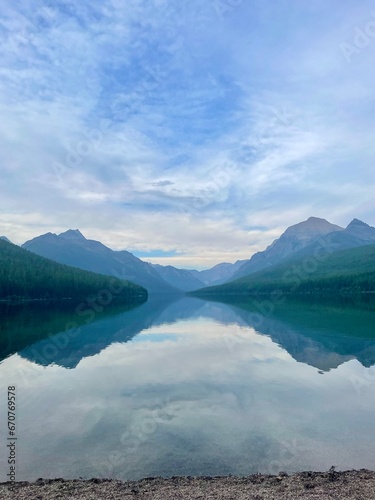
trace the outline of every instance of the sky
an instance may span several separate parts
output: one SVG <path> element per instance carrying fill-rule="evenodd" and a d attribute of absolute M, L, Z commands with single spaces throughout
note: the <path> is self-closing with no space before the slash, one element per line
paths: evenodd
<path fill-rule="evenodd" d="M 67 0 L 3 2 L 0 17 L 0 232 L 18 244 L 47 232 L 60 233 L 70 228 L 79 229 L 87 238 L 99 240 L 113 249 L 126 249 L 151 262 L 201 269 L 250 257 L 254 252 L 264 249 L 289 226 L 315 215 L 345 227 L 355 217 L 375 226 L 374 195 L 375 171 L 375 4 L 369 1 L 233 0 L 93 0 L 84 3 Z"/>

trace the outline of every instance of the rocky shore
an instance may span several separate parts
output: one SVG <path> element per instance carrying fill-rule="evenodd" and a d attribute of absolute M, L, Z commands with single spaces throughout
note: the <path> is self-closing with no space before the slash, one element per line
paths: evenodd
<path fill-rule="evenodd" d="M 0 483 L 0 498 L 21 500 L 78 499 L 145 499 L 163 500 L 174 499 L 211 499 L 240 500 L 245 499 L 258 500 L 335 499 L 344 500 L 349 499 L 364 500 L 375 499 L 375 471 L 364 470 L 339 472 L 332 469 L 327 472 L 303 472 L 292 475 L 281 473 L 277 476 L 263 475 L 259 474 L 246 477 L 174 477 L 166 479 L 162 478 L 148 478 L 138 481 L 123 482 L 114 480 L 99 479 L 81 480 L 67 480 L 59 479 L 47 480 L 39 479 L 35 483 L 21 482 L 16 483 L 13 490 L 9 489 L 11 483 Z"/>

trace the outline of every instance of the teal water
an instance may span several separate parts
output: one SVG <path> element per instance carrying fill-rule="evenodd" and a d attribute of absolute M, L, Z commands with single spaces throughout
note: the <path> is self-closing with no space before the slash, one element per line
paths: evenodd
<path fill-rule="evenodd" d="M 375 469 L 375 307 L 372 302 L 322 302 L 286 300 L 282 305 L 262 299 L 227 303 L 209 302 L 194 298 L 181 298 L 177 300 L 152 299 L 141 305 L 125 309 L 119 305 L 79 317 L 73 308 L 52 305 L 1 307 L 0 331 L 0 421 L 6 422 L 6 389 L 9 384 L 17 387 L 17 480 L 60 477 L 69 478 L 112 477 L 122 479 L 135 479 L 147 476 L 210 475 L 291 472 L 303 470 L 326 470 L 333 465 L 339 469 L 362 468 Z M 5 453 L 0 452 L 0 480 L 4 481 L 7 468 Z M 6 449 L 5 425 L 0 430 L 0 448 Z"/>

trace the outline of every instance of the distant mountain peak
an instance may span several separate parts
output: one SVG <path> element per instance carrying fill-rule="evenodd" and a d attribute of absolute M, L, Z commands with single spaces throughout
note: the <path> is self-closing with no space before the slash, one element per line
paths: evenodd
<path fill-rule="evenodd" d="M 353 219 L 347 227 L 345 231 L 346 234 L 350 235 L 365 244 L 367 243 L 370 244 L 375 242 L 375 228 L 358 219 Z"/>
<path fill-rule="evenodd" d="M 261 270 L 269 266 L 274 265 L 291 256 L 297 252 L 308 246 L 318 239 L 330 233 L 345 231 L 342 227 L 332 224 L 325 219 L 314 217 L 309 217 L 308 219 L 292 226 L 286 229 L 284 233 L 263 251 L 255 254 L 240 267 L 237 272 L 233 275 L 233 280 Z"/>
<path fill-rule="evenodd" d="M 325 219 L 320 218 L 311 216 L 306 220 L 292 226 L 287 229 L 284 234 L 309 232 L 320 233 L 326 234 L 326 233 L 335 231 L 339 230 L 343 230 L 343 228 L 339 226 L 332 224 Z"/>
<path fill-rule="evenodd" d="M 154 268 L 126 251 L 114 251 L 98 241 L 86 239 L 78 229 L 70 229 L 58 235 L 51 233 L 37 237 L 24 243 L 22 247 L 41 256 L 62 264 L 105 275 L 110 275 L 139 284 L 154 294 L 164 293 L 179 293 L 183 291 L 167 283 Z"/>
<path fill-rule="evenodd" d="M 11 241 L 5 236 L 0 236 L 0 240 L 7 241 L 5 242 L 11 243 Z"/>
<path fill-rule="evenodd" d="M 307 220 L 306 222 L 311 221 L 316 221 L 325 222 L 329 222 L 325 219 L 313 216 L 310 216 Z"/>
<path fill-rule="evenodd" d="M 77 229 L 73 230 L 74 229 L 70 229 L 65 232 L 59 234 L 58 236 L 62 237 L 66 239 L 73 240 L 86 240 L 86 239 L 81 232 Z"/>
<path fill-rule="evenodd" d="M 360 227 L 358 226 L 365 227 L 372 227 L 370 226 L 364 222 L 356 218 L 354 218 L 347 227 L 347 228 L 354 227 Z"/>

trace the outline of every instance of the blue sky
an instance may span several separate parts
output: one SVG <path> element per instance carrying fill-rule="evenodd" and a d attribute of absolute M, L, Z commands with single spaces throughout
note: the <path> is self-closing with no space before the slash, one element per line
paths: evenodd
<path fill-rule="evenodd" d="M 368 1 L 340 0 L 307 2 L 286 0 L 260 2 L 252 0 L 145 0 L 73 2 L 69 0 L 5 2 L 0 17 L 0 144 L 1 158 L 0 197 L 0 231 L 18 244 L 47 231 L 58 232 L 77 227 L 89 238 L 99 239 L 112 248 L 129 250 L 154 262 L 204 268 L 220 262 L 247 258 L 273 241 L 286 227 L 314 215 L 344 226 L 357 217 L 375 226 L 374 200 L 374 163 L 375 5 Z"/>

